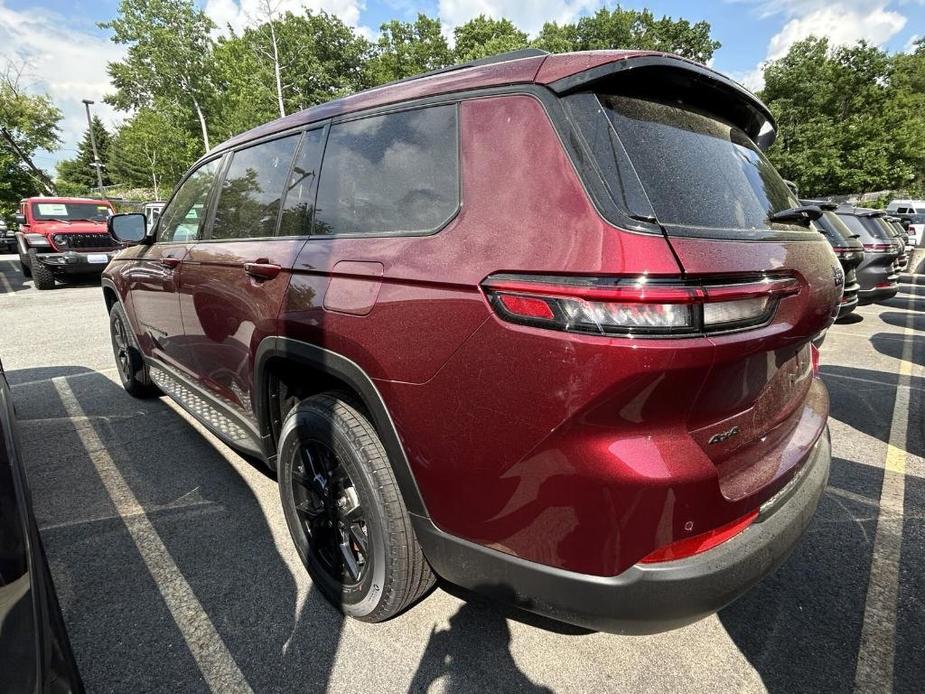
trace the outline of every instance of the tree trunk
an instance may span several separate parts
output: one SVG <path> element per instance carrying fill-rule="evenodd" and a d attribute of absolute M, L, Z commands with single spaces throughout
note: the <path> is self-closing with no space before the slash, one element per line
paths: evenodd
<path fill-rule="evenodd" d="M 269 24 L 270 26 L 273 53 L 274 69 L 280 117 L 285 117 L 286 113 L 284 104 L 281 77 L 281 70 L 279 58 L 277 41 L 273 22 L 271 17 Z"/>
<path fill-rule="evenodd" d="M 30 169 L 34 176 L 44 189 L 44 192 L 50 195 L 56 195 L 56 190 L 54 184 L 44 171 L 38 168 L 31 159 L 18 145 L 6 127 L 0 128 L 0 133 L 16 154 L 26 166 Z"/>
<path fill-rule="evenodd" d="M 205 149 L 205 153 L 211 149 L 209 139 L 206 120 L 199 103 L 197 99 L 194 96 L 192 99 L 193 105 L 200 123 L 202 136 Z"/>

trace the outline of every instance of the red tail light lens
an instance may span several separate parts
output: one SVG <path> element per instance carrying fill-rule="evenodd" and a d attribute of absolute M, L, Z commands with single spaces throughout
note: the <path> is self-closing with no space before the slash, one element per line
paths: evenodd
<path fill-rule="evenodd" d="M 606 277 L 562 277 L 515 275 L 492 275 L 481 284 L 493 308 L 501 318 L 511 322 L 566 331 L 613 335 L 648 336 L 685 335 L 736 330 L 765 324 L 772 318 L 780 298 L 798 293 L 800 285 L 794 277 L 782 275 L 740 278 L 702 278 L 697 280 Z"/>
<path fill-rule="evenodd" d="M 811 357 L 812 369 L 814 377 L 818 377 L 820 370 L 820 350 L 816 345 L 811 343 L 810 345 Z"/>
<path fill-rule="evenodd" d="M 886 243 L 876 243 L 872 244 L 863 244 L 865 252 L 882 253 L 889 252 L 893 250 L 893 245 Z"/>
<path fill-rule="evenodd" d="M 681 559 L 693 556 L 712 549 L 742 532 L 754 522 L 758 515 L 756 510 L 728 524 L 702 534 L 681 540 L 656 550 L 642 559 L 640 563 L 654 563 Z"/>

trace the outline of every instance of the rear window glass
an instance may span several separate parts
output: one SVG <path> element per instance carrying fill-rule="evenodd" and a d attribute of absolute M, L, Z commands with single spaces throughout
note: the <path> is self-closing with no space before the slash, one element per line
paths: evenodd
<path fill-rule="evenodd" d="M 885 231 L 876 225 L 872 227 L 865 224 L 862 219 L 855 215 L 850 213 L 839 213 L 838 216 L 850 230 L 859 235 L 860 239 L 868 241 L 873 240 L 890 240 Z"/>
<path fill-rule="evenodd" d="M 641 181 L 659 222 L 665 225 L 720 230 L 786 230 L 809 231 L 806 226 L 768 222 L 769 214 L 795 206 L 799 203 L 772 165 L 743 131 L 713 117 L 674 105 L 640 98 L 615 95 L 600 95 L 599 99 Z"/>
<path fill-rule="evenodd" d="M 456 212 L 459 198 L 456 106 L 446 105 L 366 118 L 332 125 L 325 150 L 318 190 L 314 232 L 322 234 L 370 234 L 405 232 L 410 233 L 436 231 Z"/>
<path fill-rule="evenodd" d="M 850 238 L 855 238 L 859 235 L 850 229 L 834 211 L 826 210 L 823 214 L 815 223 L 822 230 L 823 234 L 833 242 L 837 246 L 845 245 Z"/>

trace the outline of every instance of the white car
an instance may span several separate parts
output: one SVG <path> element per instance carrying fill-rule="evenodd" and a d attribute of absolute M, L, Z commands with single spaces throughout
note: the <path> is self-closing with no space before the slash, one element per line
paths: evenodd
<path fill-rule="evenodd" d="M 925 235 L 925 200 L 908 200 L 898 199 L 890 202 L 885 210 L 891 214 L 900 218 L 905 222 L 909 222 L 908 230 L 909 234 L 909 240 L 912 245 L 918 246 Z"/>

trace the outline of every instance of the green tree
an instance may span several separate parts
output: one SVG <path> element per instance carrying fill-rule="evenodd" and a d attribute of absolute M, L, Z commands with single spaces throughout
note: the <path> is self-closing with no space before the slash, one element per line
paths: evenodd
<path fill-rule="evenodd" d="M 907 89 L 897 84 L 895 61 L 879 49 L 862 42 L 850 47 L 831 47 L 826 39 L 811 37 L 793 45 L 786 56 L 767 65 L 764 72 L 765 86 L 761 95 L 777 118 L 779 131 L 777 143 L 769 152 L 769 157 L 785 177 L 795 181 L 803 194 L 811 196 L 902 188 L 908 186 L 921 170 L 923 137 L 922 117 L 910 110 Z"/>
<path fill-rule="evenodd" d="M 58 175 L 56 183 L 60 189 L 76 192 L 86 192 L 96 188 L 98 184 L 96 173 L 92 144 L 88 127 L 78 147 L 76 158 L 59 162 L 57 166 Z M 103 185 L 110 185 L 112 181 L 108 169 L 111 136 L 98 116 L 94 116 L 91 121 L 100 163 L 103 165 L 101 170 Z"/>
<path fill-rule="evenodd" d="M 519 29 L 509 19 L 495 19 L 480 15 L 454 29 L 455 46 L 454 53 L 456 62 L 465 62 L 493 55 L 516 50 L 527 47 L 529 43 L 527 34 Z"/>
<path fill-rule="evenodd" d="M 113 138 L 110 149 L 109 166 L 112 179 L 122 186 L 150 188 L 158 200 L 167 194 L 197 157 L 198 143 L 182 125 L 182 114 L 169 104 L 155 104 L 155 106 L 142 108 L 120 127 Z"/>
<path fill-rule="evenodd" d="M 224 136 L 235 134 L 279 116 L 278 93 L 274 87 L 277 60 L 280 74 L 280 87 L 283 98 L 282 112 L 291 113 L 357 91 L 367 86 L 364 68 L 371 44 L 335 16 L 322 12 L 307 11 L 302 15 L 287 13 L 274 19 L 274 34 L 277 48 L 275 56 L 269 48 L 267 25 L 248 28 L 239 36 L 232 31 L 228 37 L 219 39 L 215 49 L 216 79 L 222 94 L 213 122 L 215 129 Z"/>
<path fill-rule="evenodd" d="M 108 64 L 108 70 L 116 91 L 105 99 L 123 111 L 152 105 L 156 99 L 173 100 L 191 110 L 198 122 L 205 151 L 210 148 L 206 107 L 216 97 L 213 76 L 213 42 L 210 33 L 216 26 L 192 0 L 121 0 L 117 18 L 99 25 L 113 31 L 112 42 L 128 46 L 125 60 Z"/>
<path fill-rule="evenodd" d="M 367 65 L 367 77 L 370 84 L 377 85 L 445 67 L 453 63 L 453 55 L 445 38 L 442 34 L 439 20 L 431 18 L 420 12 L 415 22 L 410 23 L 393 20 L 381 25 L 379 40 Z"/>
<path fill-rule="evenodd" d="M 913 52 L 899 54 L 894 57 L 893 76 L 893 83 L 897 90 L 898 108 L 909 117 L 898 133 L 902 148 L 901 156 L 912 163 L 912 178 L 906 188 L 910 196 L 918 197 L 925 196 L 925 146 L 921 143 L 925 143 L 925 39 L 921 39 L 916 42 Z"/>
<path fill-rule="evenodd" d="M 554 53 L 573 51 L 620 49 L 656 50 L 670 52 L 704 63 L 710 60 L 721 44 L 710 37 L 711 27 L 708 22 L 700 21 L 692 24 L 687 20 L 664 16 L 658 19 L 648 10 L 630 10 L 618 6 L 612 10 L 602 8 L 592 15 L 581 17 L 574 23 L 560 24 L 551 21 L 545 24 L 534 42 L 535 46 Z"/>
<path fill-rule="evenodd" d="M 7 63 L 0 74 L 0 215 L 9 216 L 21 198 L 40 193 L 55 193 L 55 188 L 47 173 L 34 163 L 33 158 L 38 150 L 55 150 L 60 145 L 58 124 L 61 118 L 61 113 L 47 96 L 27 93 L 22 83 L 26 64 Z"/>

